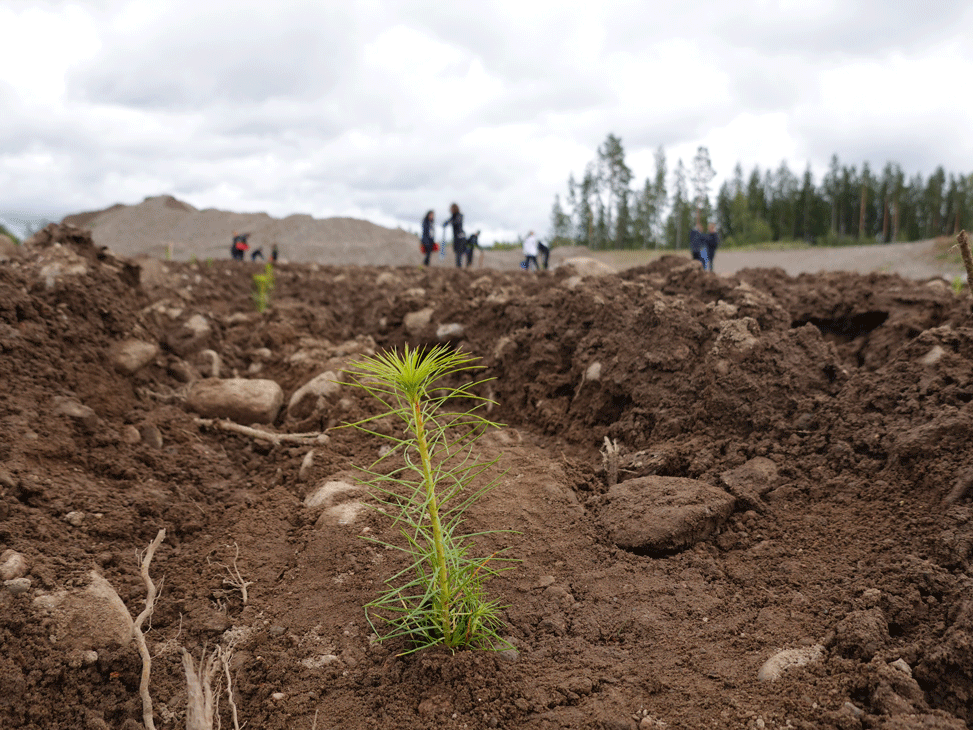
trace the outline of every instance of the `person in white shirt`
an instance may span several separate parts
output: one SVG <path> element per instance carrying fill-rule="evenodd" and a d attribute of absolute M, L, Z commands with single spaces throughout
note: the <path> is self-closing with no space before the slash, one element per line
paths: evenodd
<path fill-rule="evenodd" d="M 537 259 L 538 251 L 538 243 L 533 231 L 530 231 L 522 245 L 525 258 L 524 262 L 521 263 L 521 267 L 529 271 L 531 262 L 533 262 L 535 270 L 540 270 Z"/>

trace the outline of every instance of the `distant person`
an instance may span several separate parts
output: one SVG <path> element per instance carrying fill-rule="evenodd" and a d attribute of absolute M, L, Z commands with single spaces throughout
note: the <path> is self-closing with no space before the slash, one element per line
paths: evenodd
<path fill-rule="evenodd" d="M 245 256 L 245 252 L 249 249 L 248 240 L 250 233 L 239 234 L 234 230 L 231 249 L 231 254 L 234 259 L 239 261 L 243 261 Z"/>
<path fill-rule="evenodd" d="M 262 247 L 256 247 L 251 253 L 251 261 L 256 262 L 257 258 L 264 259 L 264 255 L 262 251 Z"/>
<path fill-rule="evenodd" d="M 466 264 L 467 268 L 471 266 L 475 249 L 480 249 L 481 253 L 481 260 L 480 264 L 482 267 L 482 249 L 479 245 L 478 241 L 478 237 L 481 231 L 477 231 L 466 239 L 465 250 Z"/>
<path fill-rule="evenodd" d="M 279 255 L 279 251 L 278 244 L 274 243 L 271 250 L 271 262 L 276 263 L 278 260 Z"/>
<path fill-rule="evenodd" d="M 453 248 L 456 259 L 456 264 L 458 268 L 462 268 L 466 245 L 466 241 L 463 226 L 463 217 L 457 204 L 453 202 L 450 207 L 451 217 L 443 223 L 444 233 L 446 227 L 451 225 L 453 230 Z"/>
<path fill-rule="evenodd" d="M 708 229 L 705 239 L 706 257 L 705 267 L 712 272 L 716 250 L 718 248 L 720 241 L 715 223 L 710 223 Z"/>
<path fill-rule="evenodd" d="M 538 242 L 532 230 L 524 240 L 522 245 L 525 258 L 521 265 L 521 267 L 528 271 L 530 270 L 530 264 L 533 263 L 535 270 L 539 270 L 537 257 L 538 253 Z"/>
<path fill-rule="evenodd" d="M 703 233 L 701 224 L 690 230 L 690 248 L 693 259 L 700 262 L 703 266 L 704 270 L 706 269 L 706 235 Z"/>
<path fill-rule="evenodd" d="M 423 265 L 429 267 L 431 254 L 436 251 L 438 247 L 435 241 L 434 230 L 434 220 L 435 218 L 433 210 L 429 210 L 423 219 L 422 224 L 422 234 L 420 244 L 421 251 L 424 255 Z"/>
<path fill-rule="evenodd" d="M 549 265 L 550 247 L 541 240 L 539 238 L 538 242 L 538 246 L 540 254 L 541 264 L 541 268 L 548 271 Z"/>

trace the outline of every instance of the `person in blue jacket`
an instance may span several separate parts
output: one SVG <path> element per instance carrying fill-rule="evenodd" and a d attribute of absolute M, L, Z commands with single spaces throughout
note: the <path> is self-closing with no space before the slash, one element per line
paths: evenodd
<path fill-rule="evenodd" d="M 707 267 L 706 262 L 706 250 L 707 236 L 703 232 L 701 224 L 690 230 L 690 247 L 692 258 L 702 264 L 704 271 Z"/>
<path fill-rule="evenodd" d="M 708 232 L 705 237 L 706 256 L 705 267 L 712 272 L 716 249 L 719 245 L 720 239 L 715 223 L 709 223 Z"/>

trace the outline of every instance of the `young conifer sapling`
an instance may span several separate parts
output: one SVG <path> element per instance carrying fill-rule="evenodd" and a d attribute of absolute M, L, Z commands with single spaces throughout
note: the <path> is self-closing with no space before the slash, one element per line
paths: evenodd
<path fill-rule="evenodd" d="M 481 477 L 498 461 L 481 459 L 474 448 L 486 429 L 499 427 L 476 412 L 491 401 L 476 395 L 473 389 L 485 380 L 447 385 L 478 367 L 470 354 L 439 346 L 428 350 L 404 348 L 402 352 L 390 351 L 360 361 L 350 372 L 351 384 L 371 394 L 385 406 L 385 412 L 351 425 L 391 442 L 391 448 L 365 472 L 363 481 L 379 499 L 382 511 L 391 514 L 405 541 L 405 546 L 374 541 L 409 554 L 409 566 L 387 580 L 385 592 L 365 607 L 369 622 L 375 630 L 375 621 L 388 625 L 387 634 L 376 629 L 380 639 L 405 638 L 411 643 L 407 653 L 438 644 L 450 648 L 505 649 L 509 646 L 499 635 L 501 606 L 487 598 L 483 584 L 515 562 L 497 552 L 486 557 L 473 556 L 475 538 L 504 532 L 499 530 L 464 534 L 460 527 L 467 509 L 498 483 L 495 478 L 480 486 Z M 378 433 L 371 424 L 391 414 L 402 426 L 401 436 Z M 397 454 L 401 455 L 404 466 L 382 468 Z M 469 407 L 449 410 L 456 403 Z"/>

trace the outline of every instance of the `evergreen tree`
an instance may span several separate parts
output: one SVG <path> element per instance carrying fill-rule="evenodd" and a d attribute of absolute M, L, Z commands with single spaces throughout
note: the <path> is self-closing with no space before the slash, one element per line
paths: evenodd
<path fill-rule="evenodd" d="M 632 220 L 629 208 L 629 190 L 626 188 L 621 188 L 618 193 L 614 238 L 614 248 L 619 249 L 627 249 L 633 247 L 633 241 Z"/>
<path fill-rule="evenodd" d="M 688 247 L 688 235 L 692 224 L 691 213 L 691 206 L 688 196 L 686 167 L 679 158 L 674 175 L 674 190 L 669 219 L 667 223 L 667 237 L 673 248 Z"/>
<path fill-rule="evenodd" d="M 925 236 L 929 238 L 943 234 L 945 173 L 942 166 L 938 166 L 928 181 L 923 198 L 923 208 L 922 219 L 924 223 Z"/>
<path fill-rule="evenodd" d="M 693 189 L 696 214 L 696 225 L 700 224 L 704 209 L 708 210 L 710 206 L 709 195 L 709 187 L 716 174 L 712 166 L 708 149 L 703 146 L 699 146 L 692 165 L 691 178 Z"/>
<path fill-rule="evenodd" d="M 560 200 L 560 196 L 556 194 L 551 213 L 551 230 L 550 234 L 551 246 L 566 245 L 570 243 L 572 238 L 571 221 L 570 216 L 563 210 Z"/>
<path fill-rule="evenodd" d="M 615 231 L 614 242 L 615 247 L 621 247 L 617 230 L 617 224 L 613 227 L 613 213 L 617 217 L 619 204 L 623 197 L 627 198 L 633 176 L 624 159 L 624 151 L 620 138 L 610 133 L 598 150 L 598 172 L 599 178 L 607 195 L 607 202 L 604 208 L 605 218 L 605 227 L 612 239 L 611 233 Z M 626 230 L 624 238 L 629 238 Z"/>
<path fill-rule="evenodd" d="M 825 176 L 822 183 L 824 197 L 831 206 L 831 222 L 830 231 L 832 235 L 837 235 L 839 231 L 839 211 L 841 184 L 839 160 L 837 154 L 833 154 L 829 166 L 829 171 Z"/>

